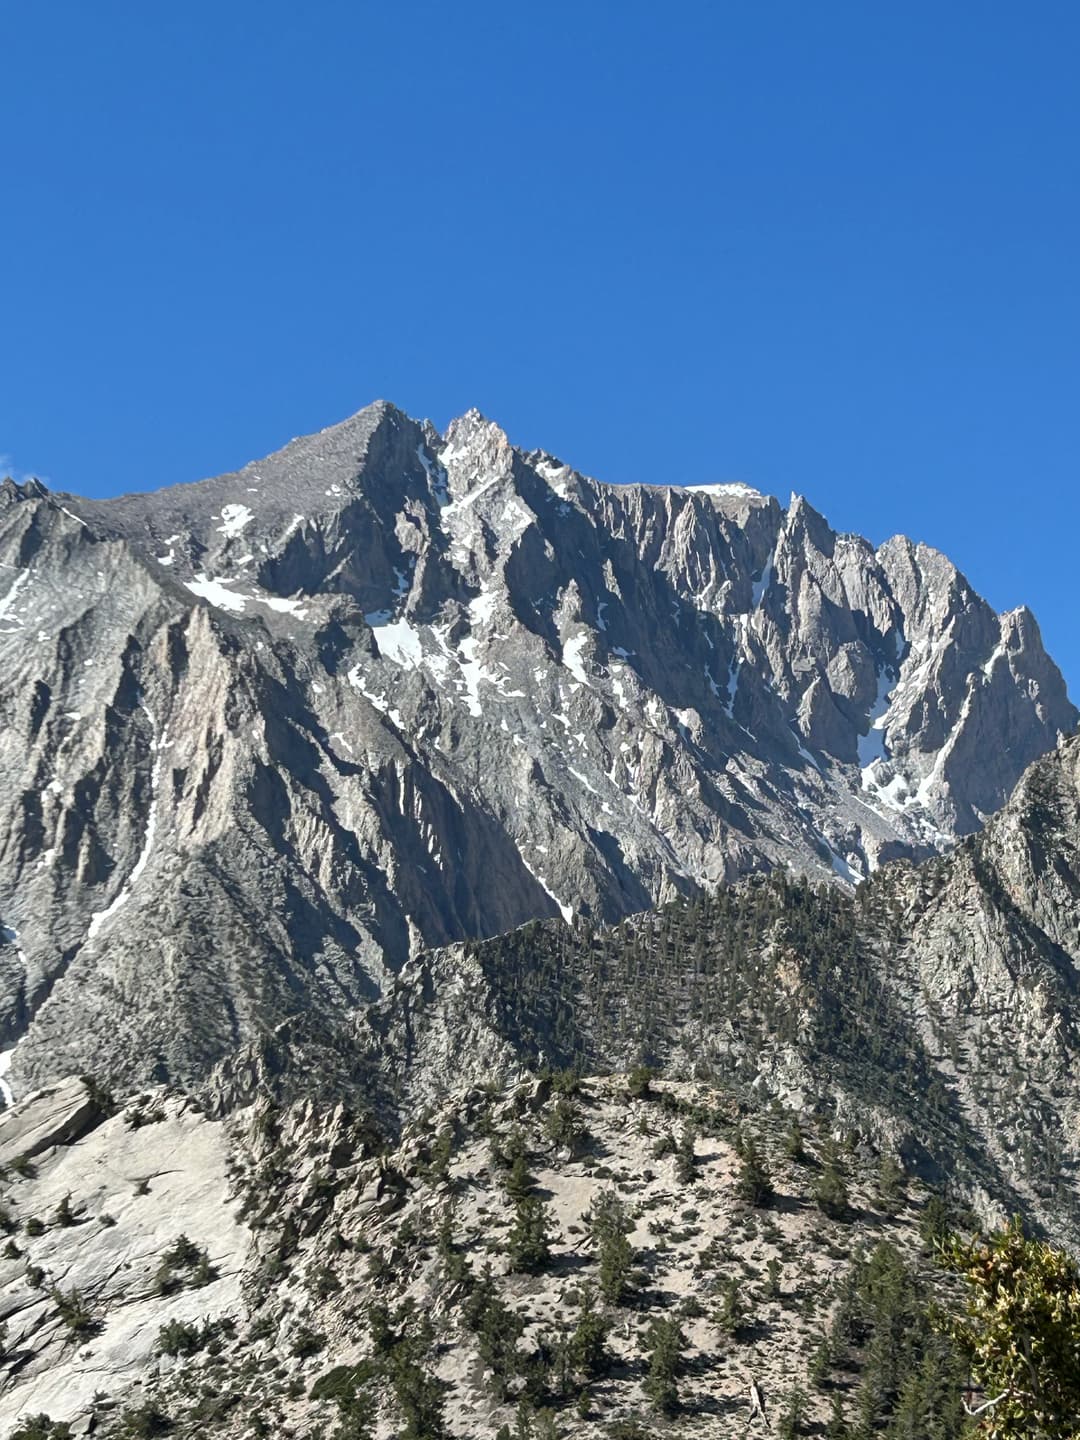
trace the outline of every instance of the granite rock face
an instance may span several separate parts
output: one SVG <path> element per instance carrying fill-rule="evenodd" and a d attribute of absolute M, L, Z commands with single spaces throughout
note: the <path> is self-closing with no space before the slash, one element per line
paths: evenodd
<path fill-rule="evenodd" d="M 212 1324 L 239 1306 L 241 1273 L 251 1251 L 251 1235 L 227 1206 L 229 1140 L 224 1126 L 210 1122 L 184 1097 L 159 1092 L 108 1117 L 80 1080 L 72 1079 L 32 1094 L 0 1121 L 0 1151 L 7 1165 L 27 1134 L 38 1138 L 32 1166 L 19 1161 L 4 1186 L 6 1248 L 0 1263 L 0 1321 L 4 1326 L 4 1361 L 0 1378 L 0 1433 L 9 1434 L 15 1421 L 41 1414 L 72 1421 L 89 1415 L 95 1396 L 123 1392 L 169 1365 L 157 1348 L 163 1324 Z M 201 1253 L 178 1252 L 168 1264 L 182 1233 Z M 85 1117 L 76 1133 L 69 1122 L 78 1113 Z"/>
<path fill-rule="evenodd" d="M 837 533 L 801 498 L 786 507 L 743 486 L 610 486 L 585 478 L 544 452 L 522 453 L 475 411 L 439 434 L 382 402 L 237 473 L 154 493 L 97 503 L 5 482 L 0 497 L 0 1076 L 5 1099 L 65 1074 L 91 1072 L 120 1085 L 201 1078 L 301 1016 L 329 1024 L 391 991 L 400 968 L 423 951 L 561 914 L 608 924 L 654 903 L 781 864 L 851 884 L 890 858 L 929 856 L 982 826 L 1030 764 L 1076 725 L 1077 715 L 1028 611 L 997 616 L 940 553 L 898 538 L 880 547 Z"/>

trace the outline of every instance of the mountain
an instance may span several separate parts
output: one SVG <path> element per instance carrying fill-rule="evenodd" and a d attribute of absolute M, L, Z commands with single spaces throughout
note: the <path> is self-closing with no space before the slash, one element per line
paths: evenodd
<path fill-rule="evenodd" d="M 600 925 L 780 864 L 848 886 L 893 858 L 930 856 L 980 828 L 1029 765 L 1075 727 L 1078 715 L 1026 609 L 998 617 L 941 554 L 901 538 L 879 546 L 834 531 L 802 498 L 781 505 L 741 485 L 617 487 L 587 479 L 544 452 L 522 453 L 475 411 L 439 434 L 383 402 L 230 476 L 98 502 L 5 482 L 0 489 L 0 711 L 0 1038 L 7 1096 L 71 1073 L 92 1072 L 119 1086 L 202 1079 L 274 1044 L 284 1024 L 327 1029 L 396 993 L 402 968 L 428 951 L 562 914 Z"/>
<path fill-rule="evenodd" d="M 776 870 L 603 927 L 557 918 L 415 957 L 373 1003 L 332 1023 L 312 1011 L 239 1048 L 195 1094 L 160 1084 L 114 1099 L 98 1080 L 72 1077 L 32 1092 L 1 1115 L 0 1424 L 22 1440 L 98 1435 L 326 1435 L 343 1440 L 398 1434 L 543 1437 L 726 1435 L 752 1424 L 751 1381 L 769 1407 L 763 1433 L 816 1434 L 845 1420 L 871 1434 L 961 1437 L 964 1370 L 932 1331 L 931 1308 L 957 1305 L 956 1285 L 932 1262 L 932 1237 L 1020 1212 L 1060 1244 L 1080 1246 L 1080 735 L 1033 764 L 1000 814 L 945 856 L 882 866 L 857 890 Z M 657 1324 L 679 1324 L 674 1397 L 656 1383 Z"/>

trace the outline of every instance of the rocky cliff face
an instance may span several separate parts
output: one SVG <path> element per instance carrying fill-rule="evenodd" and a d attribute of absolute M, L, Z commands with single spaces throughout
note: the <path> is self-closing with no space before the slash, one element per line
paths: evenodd
<path fill-rule="evenodd" d="M 879 548 L 836 533 L 801 499 L 786 507 L 741 486 L 613 487 L 584 478 L 547 454 L 517 452 L 498 428 L 471 412 L 441 436 L 383 403 L 231 476 L 97 503 L 5 483 L 0 496 L 0 923 L 0 1063 L 6 1095 L 69 1072 L 95 1071 L 122 1083 L 200 1077 L 298 1015 L 329 1024 L 393 989 L 395 973 L 421 951 L 559 914 L 604 922 L 778 863 L 852 883 L 892 856 L 931 854 L 981 826 L 1030 763 L 1076 725 L 1077 714 L 1026 610 L 997 617 L 941 554 L 898 538 Z"/>

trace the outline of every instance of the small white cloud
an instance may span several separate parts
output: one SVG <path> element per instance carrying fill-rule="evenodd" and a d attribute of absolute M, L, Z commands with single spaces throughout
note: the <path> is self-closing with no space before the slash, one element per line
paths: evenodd
<path fill-rule="evenodd" d="M 31 479 L 35 479 L 47 486 L 51 485 L 49 480 L 36 472 L 20 470 L 16 465 L 13 455 L 8 452 L 0 452 L 0 481 L 8 476 L 20 484 L 24 484 Z"/>

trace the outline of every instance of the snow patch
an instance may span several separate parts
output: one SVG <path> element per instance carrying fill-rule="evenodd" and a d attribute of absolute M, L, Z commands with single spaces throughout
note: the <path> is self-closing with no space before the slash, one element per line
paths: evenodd
<path fill-rule="evenodd" d="M 553 891 L 544 877 L 530 865 L 523 855 L 522 858 L 525 867 L 557 907 L 564 921 L 569 924 L 573 921 L 573 907 L 561 901 Z"/>
<path fill-rule="evenodd" d="M 862 877 L 856 874 L 846 859 L 830 847 L 830 854 L 831 866 L 835 873 L 852 885 L 858 884 Z"/>
<path fill-rule="evenodd" d="M 193 594 L 218 608 L 237 614 L 245 612 L 246 597 L 236 594 L 220 581 L 200 573 L 193 581 L 185 582 L 185 587 Z"/>
<path fill-rule="evenodd" d="M 404 720 L 399 710 L 390 706 L 385 695 L 377 695 L 365 688 L 359 665 L 355 667 L 347 673 L 347 681 L 363 695 L 378 712 L 386 716 L 399 730 L 404 728 Z"/>
<path fill-rule="evenodd" d="M 494 681 L 495 677 L 486 672 L 482 665 L 475 657 L 478 641 L 471 636 L 461 640 L 459 664 L 466 688 L 465 704 L 471 715 L 477 719 L 483 712 L 479 697 L 479 681 L 484 678 Z"/>
<path fill-rule="evenodd" d="M 887 668 L 882 668 L 877 675 L 877 693 L 869 712 L 869 726 L 867 734 L 857 737 L 858 763 L 864 772 L 877 760 L 884 760 L 888 758 L 885 734 L 891 697 L 898 683 L 898 677 Z"/>
<path fill-rule="evenodd" d="M 435 464 L 429 457 L 422 443 L 417 446 L 417 456 L 424 469 L 435 496 L 437 503 L 442 507 L 447 507 L 449 502 L 446 471 L 441 467 Z"/>
<path fill-rule="evenodd" d="M 448 515 L 452 513 L 459 512 L 473 505 L 475 501 L 500 483 L 504 477 L 497 475 L 459 499 L 446 504 L 443 508 L 444 514 Z"/>
<path fill-rule="evenodd" d="M 720 482 L 683 486 L 684 490 L 690 493 L 697 493 L 713 495 L 723 495 L 764 499 L 762 492 L 742 482 Z"/>
<path fill-rule="evenodd" d="M 568 773 L 571 775 L 583 785 L 589 793 L 599 798 L 599 793 L 585 775 L 571 767 L 567 765 Z"/>
<path fill-rule="evenodd" d="M 284 597 L 268 596 L 261 597 L 249 597 L 277 612 L 293 614 L 296 618 L 306 618 L 307 610 L 301 601 Z"/>
<path fill-rule="evenodd" d="M 821 774 L 821 766 L 815 757 L 806 748 L 802 742 L 797 732 L 796 733 L 793 728 L 792 732 L 796 740 L 800 757 L 811 765 Z"/>
<path fill-rule="evenodd" d="M 565 642 L 562 649 L 562 663 L 581 684 L 590 685 L 582 660 L 582 652 L 589 639 L 587 632 L 582 632 Z"/>
<path fill-rule="evenodd" d="M 22 587 L 30 577 L 30 570 L 23 570 L 16 577 L 12 585 L 5 596 L 0 599 L 0 619 L 7 618 Z M 10 617 L 18 626 L 23 623 L 12 613 Z"/>
<path fill-rule="evenodd" d="M 15 1102 L 15 1098 L 7 1077 L 10 1067 L 13 1054 L 16 1047 L 12 1046 L 0 1051 L 0 1096 L 3 1100 L 4 1108 L 10 1108 Z"/>
<path fill-rule="evenodd" d="M 254 514 L 246 504 L 233 503 L 222 506 L 221 517 L 223 524 L 217 527 L 218 532 L 224 535 L 228 539 L 236 538 L 254 518 Z"/>
<path fill-rule="evenodd" d="M 757 610 L 761 604 L 771 584 L 773 572 L 774 554 L 770 554 L 768 559 L 759 579 L 753 582 L 752 599 L 751 609 Z"/>
<path fill-rule="evenodd" d="M 467 607 L 471 626 L 476 627 L 485 623 L 490 620 L 498 604 L 498 596 L 492 591 L 488 589 L 481 589 L 480 593 L 470 601 Z"/>
<path fill-rule="evenodd" d="M 381 656 L 406 669 L 418 667 L 423 657 L 423 651 L 420 633 L 405 619 L 381 624 L 372 624 L 372 617 L 365 617 L 372 628 Z"/>
<path fill-rule="evenodd" d="M 988 680 L 992 675 L 993 671 L 999 661 L 1005 656 L 1007 648 L 1004 639 L 998 643 L 988 659 L 982 667 L 982 673 Z"/>

